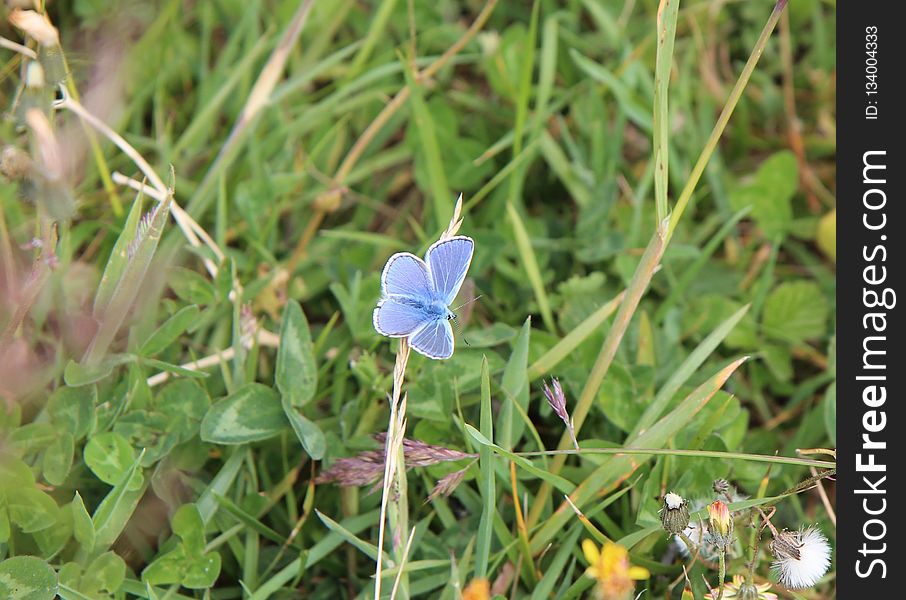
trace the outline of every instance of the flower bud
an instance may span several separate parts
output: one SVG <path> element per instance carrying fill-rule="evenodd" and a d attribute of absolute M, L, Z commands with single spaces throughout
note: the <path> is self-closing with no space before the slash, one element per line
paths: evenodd
<path fill-rule="evenodd" d="M 707 507 L 709 515 L 709 530 L 714 543 L 719 547 L 725 549 L 732 545 L 733 520 L 731 516 L 727 505 L 720 500 L 716 500 Z"/>
<path fill-rule="evenodd" d="M 713 491 L 718 494 L 722 495 L 728 493 L 730 489 L 730 483 L 725 479 L 720 478 L 713 481 L 712 486 Z"/>
<path fill-rule="evenodd" d="M 670 492 L 664 496 L 664 504 L 660 511 L 662 526 L 668 533 L 676 535 L 684 531 L 689 524 L 690 518 L 687 501 L 677 494 Z"/>

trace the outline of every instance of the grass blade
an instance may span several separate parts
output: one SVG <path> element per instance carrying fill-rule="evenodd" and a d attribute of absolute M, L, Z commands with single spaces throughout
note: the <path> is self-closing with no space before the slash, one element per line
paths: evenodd
<path fill-rule="evenodd" d="M 142 219 L 136 228 L 133 238 L 127 247 L 125 262 L 114 290 L 105 304 L 102 312 L 96 316 L 100 321 L 99 327 L 86 352 L 82 362 L 88 365 L 97 364 L 106 353 L 115 335 L 131 307 L 149 267 L 168 219 L 172 195 L 168 195 L 164 201 L 158 203 L 152 211 Z"/>
<path fill-rule="evenodd" d="M 668 215 L 669 132 L 668 90 L 674 50 L 674 43 L 680 0 L 661 0 L 657 15 L 657 49 L 655 75 L 653 133 L 653 141 L 655 161 L 655 172 L 654 177 L 656 212 L 658 223 Z"/>
<path fill-rule="evenodd" d="M 751 308 L 747 305 L 740 309 L 721 324 L 699 344 L 673 373 L 666 383 L 660 389 L 653 400 L 646 409 L 636 426 L 627 438 L 630 443 L 634 440 L 659 418 L 665 407 L 680 388 L 695 372 L 734 328 Z"/>
<path fill-rule="evenodd" d="M 499 431 L 497 438 L 499 445 L 508 449 L 513 448 L 521 438 L 525 427 L 523 420 L 515 412 L 514 403 L 518 403 L 523 410 L 527 410 L 529 399 L 529 389 L 527 375 L 527 366 L 530 334 L 531 330 L 531 320 L 529 316 L 525 322 L 515 342 L 514 349 L 504 370 L 502 381 L 502 390 L 508 398 L 501 407 L 498 419 Z"/>
<path fill-rule="evenodd" d="M 482 511 L 477 536 L 475 564 L 475 578 L 483 578 L 487 576 L 490 557 L 490 547 L 492 539 L 494 517 L 496 513 L 495 457 L 490 446 L 483 444 L 479 449 L 479 490 L 482 502 Z M 482 437 L 488 440 L 493 440 L 493 419 L 490 388 L 490 377 L 488 361 L 484 357 L 481 368 L 481 397 L 480 430 Z"/>

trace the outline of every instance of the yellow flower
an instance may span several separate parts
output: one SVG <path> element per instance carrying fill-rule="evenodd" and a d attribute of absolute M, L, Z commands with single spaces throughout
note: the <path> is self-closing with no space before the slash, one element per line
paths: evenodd
<path fill-rule="evenodd" d="M 464 590 L 462 596 L 462 600 L 490 600 L 490 585 L 488 580 L 484 578 L 478 578 L 472 580 Z"/>
<path fill-rule="evenodd" d="M 600 551 L 592 540 L 587 539 L 582 542 L 583 553 L 590 566 L 586 570 L 587 575 L 597 580 L 601 598 L 605 600 L 624 600 L 634 589 L 634 580 L 646 580 L 650 575 L 649 571 L 642 567 L 630 565 L 628 551 L 622 546 L 607 542 Z"/>
<path fill-rule="evenodd" d="M 743 576 L 738 574 L 733 577 L 733 582 L 726 582 L 724 585 L 723 599 L 741 599 L 778 600 L 778 595 L 767 591 L 771 588 L 771 583 L 755 584 L 748 585 Z M 704 597 L 708 600 L 713 600 L 717 597 L 708 592 Z"/>

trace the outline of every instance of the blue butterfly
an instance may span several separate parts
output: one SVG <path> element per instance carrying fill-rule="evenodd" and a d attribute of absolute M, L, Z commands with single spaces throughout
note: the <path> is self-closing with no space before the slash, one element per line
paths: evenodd
<path fill-rule="evenodd" d="M 383 270 L 381 279 L 383 296 L 373 313 L 373 325 L 377 332 L 388 337 L 407 337 L 412 348 L 431 359 L 447 359 L 453 355 L 454 339 L 450 321 L 457 316 L 448 308 L 457 295 L 464 280 L 473 255 L 474 241 L 469 237 L 457 236 L 436 242 L 428 249 L 424 260 L 408 252 L 397 253 L 390 257 Z"/>

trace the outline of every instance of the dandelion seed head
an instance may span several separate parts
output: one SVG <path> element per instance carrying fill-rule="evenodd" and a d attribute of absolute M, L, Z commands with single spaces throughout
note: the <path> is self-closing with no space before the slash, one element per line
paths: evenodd
<path fill-rule="evenodd" d="M 677 509 L 681 507 L 685 501 L 681 496 L 673 492 L 668 492 L 664 498 L 665 504 L 668 509 Z"/>
<path fill-rule="evenodd" d="M 792 589 L 804 589 L 815 585 L 828 570 L 831 560 L 831 549 L 827 538 L 816 528 L 811 527 L 797 531 L 784 531 L 778 534 L 771 542 L 771 550 L 775 558 L 772 567 L 782 585 Z"/>

